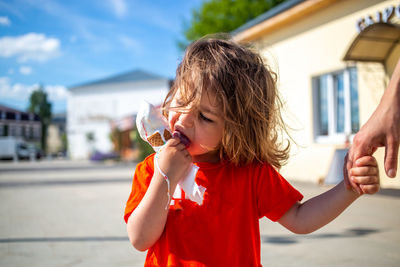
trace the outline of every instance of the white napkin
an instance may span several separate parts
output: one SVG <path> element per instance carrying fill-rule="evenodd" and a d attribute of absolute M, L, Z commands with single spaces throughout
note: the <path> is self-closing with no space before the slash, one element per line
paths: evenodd
<path fill-rule="evenodd" d="M 166 121 L 161 112 L 161 109 L 155 107 L 151 104 L 143 100 L 139 109 L 136 120 L 136 124 L 140 135 L 142 139 L 148 142 L 147 138 L 156 132 L 163 133 L 166 128 L 170 132 L 171 132 Z M 185 198 L 197 203 L 198 205 L 202 205 L 204 194 L 206 190 L 203 186 L 199 186 L 195 181 L 195 178 L 199 167 L 192 163 L 188 175 L 179 181 L 172 198 L 178 199 L 182 198 L 181 189 L 185 192 Z M 153 148 L 157 154 L 162 146 L 154 147 Z M 161 135 L 165 144 L 166 140 L 165 141 L 162 133 Z M 175 201 L 171 201 L 171 205 L 173 205 Z M 154 160 L 157 160 L 156 157 L 154 157 Z"/>

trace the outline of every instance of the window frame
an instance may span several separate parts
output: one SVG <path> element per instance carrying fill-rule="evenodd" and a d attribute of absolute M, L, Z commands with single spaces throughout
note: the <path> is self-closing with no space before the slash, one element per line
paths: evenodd
<path fill-rule="evenodd" d="M 353 66 L 347 68 L 327 73 L 312 77 L 313 107 L 313 134 L 315 142 L 321 144 L 342 144 L 348 140 L 351 141 L 356 133 L 352 133 L 351 100 L 351 71 L 355 70 L 357 75 L 357 67 Z M 321 135 L 320 110 L 319 81 L 324 75 L 327 80 L 327 102 L 328 124 L 328 135 Z M 344 106 L 344 128 L 343 132 L 337 132 L 337 110 L 338 105 L 336 100 L 337 96 L 337 91 L 335 88 L 335 81 L 334 77 L 343 74 Z M 358 93 L 358 77 L 356 76 L 356 89 Z M 358 94 L 357 95 L 357 101 L 359 101 Z"/>

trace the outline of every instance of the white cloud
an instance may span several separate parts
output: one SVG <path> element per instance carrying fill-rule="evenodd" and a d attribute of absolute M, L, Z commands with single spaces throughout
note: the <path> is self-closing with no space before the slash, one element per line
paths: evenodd
<path fill-rule="evenodd" d="M 7 77 L 0 77 L 0 99 L 14 99 L 24 101 L 29 101 L 29 97 L 32 92 L 38 88 L 39 88 L 39 84 L 27 85 L 18 83 L 14 84 L 10 84 L 10 79 Z M 68 95 L 68 91 L 66 87 L 61 85 L 49 85 L 44 87 L 44 90 L 47 94 L 50 102 L 59 101 L 65 101 Z"/>
<path fill-rule="evenodd" d="M 50 38 L 43 34 L 33 33 L 27 33 L 29 34 L 13 37 L 7 36 L 0 38 L 0 57 L 17 57 L 19 62 L 25 62 L 30 60 L 37 61 L 46 61 L 59 55 L 60 51 L 60 41 L 55 38 Z"/>
<path fill-rule="evenodd" d="M 128 11 L 126 2 L 124 1 L 126 0 L 110 0 L 110 2 L 112 6 L 117 17 L 121 18 L 125 17 Z"/>
<path fill-rule="evenodd" d="M 32 72 L 32 68 L 28 66 L 22 66 L 19 68 L 19 72 L 24 75 L 30 75 Z"/>
<path fill-rule="evenodd" d="M 0 98 L 7 98 L 24 99 L 28 99 L 31 92 L 37 88 L 38 86 L 37 84 L 29 86 L 17 83 L 13 85 L 12 86 L 8 77 L 0 77 Z"/>
<path fill-rule="evenodd" d="M 10 26 L 11 24 L 11 22 L 8 17 L 4 16 L 0 16 L 0 25 L 6 26 Z"/>
<path fill-rule="evenodd" d="M 47 93 L 50 101 L 56 101 L 65 100 L 67 99 L 68 91 L 66 87 L 61 85 L 51 85 L 45 87 L 45 90 Z"/>

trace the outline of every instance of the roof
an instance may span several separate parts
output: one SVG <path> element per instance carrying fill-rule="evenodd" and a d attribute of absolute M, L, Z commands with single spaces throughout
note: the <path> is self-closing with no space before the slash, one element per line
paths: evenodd
<path fill-rule="evenodd" d="M 13 108 L 2 104 L 0 104 L 0 110 L 8 112 L 21 113 L 30 113 L 28 112 L 24 111 Z"/>
<path fill-rule="evenodd" d="M 252 27 L 279 14 L 302 2 L 306 0 L 288 0 L 276 6 L 264 13 L 253 19 L 249 21 L 232 32 L 232 35 L 235 35 Z"/>
<path fill-rule="evenodd" d="M 168 78 L 142 70 L 138 69 L 139 70 L 135 70 L 119 74 L 109 77 L 93 81 L 70 87 L 69 89 L 71 89 L 88 86 L 97 85 L 116 83 L 131 82 L 147 81 L 168 80 Z"/>
<path fill-rule="evenodd" d="M 240 42 L 250 42 L 262 37 L 269 33 L 269 32 L 278 30 L 285 26 L 296 23 L 301 19 L 319 11 L 320 10 L 341 0 L 288 0 L 271 9 L 252 20 L 248 22 L 232 32 L 233 40 Z"/>

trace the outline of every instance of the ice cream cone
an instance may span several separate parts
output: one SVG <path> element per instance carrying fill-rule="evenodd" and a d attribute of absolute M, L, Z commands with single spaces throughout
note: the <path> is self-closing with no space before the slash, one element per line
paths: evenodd
<path fill-rule="evenodd" d="M 163 137 L 161 135 L 158 131 L 153 134 L 147 138 L 147 140 L 150 144 L 150 145 L 154 147 L 158 147 L 164 145 L 168 140 L 172 138 L 172 136 L 170 132 L 164 128 Z"/>

